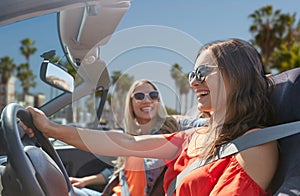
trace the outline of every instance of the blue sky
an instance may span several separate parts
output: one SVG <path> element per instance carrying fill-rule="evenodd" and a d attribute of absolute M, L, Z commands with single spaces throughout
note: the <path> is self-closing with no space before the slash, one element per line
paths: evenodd
<path fill-rule="evenodd" d="M 300 1 L 294 0 L 253 0 L 249 1 L 231 0 L 222 1 L 220 0 L 162 0 L 153 0 L 149 1 L 133 0 L 131 3 L 131 7 L 122 20 L 117 29 L 117 33 L 125 29 L 143 25 L 154 25 L 165 26 L 179 31 L 186 34 L 195 39 L 200 43 L 206 43 L 210 41 L 235 37 L 247 40 L 251 38 L 249 27 L 252 22 L 248 17 L 248 15 L 263 6 L 272 4 L 275 9 L 279 9 L 284 13 L 297 13 L 297 18 L 299 21 L 299 15 L 298 10 L 300 6 Z M 38 49 L 37 53 L 31 59 L 32 67 L 39 66 L 42 59 L 38 56 L 47 50 L 56 49 L 60 54 L 61 50 L 59 43 L 56 26 L 56 14 L 50 14 L 48 15 L 0 27 L 0 57 L 7 55 L 13 58 L 17 64 L 25 61 L 19 52 L 20 42 L 24 38 L 29 37 L 36 42 L 35 44 Z M 171 65 L 178 63 L 183 67 L 183 71 L 188 73 L 192 68 L 192 61 L 198 50 L 195 50 L 188 60 L 173 52 L 145 48 L 138 51 L 130 51 L 111 62 L 110 71 L 122 69 L 124 72 L 137 64 L 146 64 L 150 61 Z M 39 84 L 35 92 L 45 87 L 45 84 Z M 34 71 L 38 78 L 39 69 L 34 68 Z M 183 40 L 172 40 L 182 44 Z"/>
<path fill-rule="evenodd" d="M 190 0 L 186 1 L 180 0 L 167 0 L 161 1 L 157 0 L 147 1 L 143 1 L 133 0 L 131 9 L 125 16 L 123 21 L 120 25 L 120 28 L 125 28 L 131 26 L 149 24 L 160 24 L 176 28 L 186 32 L 204 43 L 217 39 L 221 39 L 231 37 L 238 37 L 248 39 L 251 37 L 248 29 L 251 21 L 248 17 L 248 15 L 263 6 L 271 4 L 276 9 L 281 9 L 283 13 L 287 12 L 292 13 L 299 11 L 300 1 L 290 0 L 281 1 L 277 0 L 253 0 L 249 1 L 231 0 L 222 1 L 218 0 L 202 1 L 204 0 Z M 296 17 L 299 18 L 298 12 Z"/>

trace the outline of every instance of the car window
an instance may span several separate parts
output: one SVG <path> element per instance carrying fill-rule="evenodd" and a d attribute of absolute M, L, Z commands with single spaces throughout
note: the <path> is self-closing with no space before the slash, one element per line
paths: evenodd
<path fill-rule="evenodd" d="M 102 89 L 98 91 L 94 92 L 85 96 L 78 100 L 64 107 L 54 114 L 49 117 L 51 120 L 57 123 L 64 125 L 68 125 L 76 127 L 87 128 L 89 128 L 101 130 L 109 130 L 111 126 L 107 124 L 105 118 L 100 118 L 98 121 L 97 113 L 97 109 L 101 100 L 101 96 L 97 96 L 101 93 Z M 65 145 L 62 141 L 56 141 L 55 140 L 54 145 Z M 103 115 L 107 114 L 106 113 L 105 111 Z"/>
<path fill-rule="evenodd" d="M 6 99 L 1 96 L 1 106 L 0 110 L 2 110 L 5 105 L 9 103 L 18 103 L 24 106 L 40 106 L 59 95 L 63 92 L 50 86 L 41 81 L 39 76 L 41 64 L 43 60 L 43 58 L 39 56 L 46 52 L 52 50 L 56 51 L 55 59 L 66 63 L 66 58 L 64 58 L 57 32 L 57 22 L 56 13 L 52 14 L 50 14 L 29 19 L 19 22 L 4 26 L 0 28 L 0 40 L 2 44 L 0 49 L 1 57 L 0 55 L 1 68 L 5 65 L 6 69 L 1 71 L 2 73 L 8 71 L 10 78 L 7 82 L 7 86 L 0 85 L 0 89 L 6 88 L 9 92 Z M 31 76 L 28 81 L 21 80 L 28 70 Z M 33 33 L 28 29 L 28 25 L 31 28 L 37 29 L 37 33 Z M 50 36 L 46 36 L 42 33 L 39 33 L 43 30 L 48 31 Z M 28 54 L 24 54 L 21 48 L 28 50 Z M 46 42 L 42 40 L 47 40 L 46 44 L 41 44 Z M 18 32 L 16 33 L 9 33 L 11 32 Z"/>

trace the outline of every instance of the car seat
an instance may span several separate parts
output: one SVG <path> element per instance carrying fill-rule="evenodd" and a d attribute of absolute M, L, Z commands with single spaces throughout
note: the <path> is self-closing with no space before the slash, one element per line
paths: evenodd
<path fill-rule="evenodd" d="M 280 139 L 278 141 L 280 155 L 280 159 L 278 168 L 271 184 L 270 188 L 274 194 L 279 196 L 286 195 L 296 195 L 300 196 L 300 152 L 297 150 L 300 149 L 300 133 L 291 136 Z M 281 73 L 272 77 L 275 83 L 275 87 L 274 91 L 272 95 L 272 102 L 274 106 L 275 116 L 274 125 L 282 124 L 296 121 L 300 121 L 300 68 L 296 68 Z M 159 188 L 159 194 L 157 191 L 155 195 L 163 195 L 161 187 L 162 187 L 163 175 L 162 175 L 160 180 L 158 180 L 157 188 Z M 105 190 L 111 190 L 111 187 L 107 186 Z"/>
<path fill-rule="evenodd" d="M 275 195 L 300 195 L 300 151 L 299 153 L 300 145 L 300 134 L 296 134 L 291 136 L 283 138 L 278 141 L 279 145 L 280 157 L 279 166 L 275 175 L 272 183 L 270 187 L 274 194 Z M 273 78 L 275 82 L 275 87 L 272 98 L 273 103 L 275 110 L 275 124 L 281 124 L 300 120 L 300 68 L 295 68 L 290 70 L 286 71 L 274 76 Z"/>

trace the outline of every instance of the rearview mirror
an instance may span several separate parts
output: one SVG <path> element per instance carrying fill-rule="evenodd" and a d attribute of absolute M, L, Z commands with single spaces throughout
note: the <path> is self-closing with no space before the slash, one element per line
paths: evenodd
<path fill-rule="evenodd" d="M 72 93 L 74 90 L 74 80 L 73 76 L 69 73 L 64 68 L 59 65 L 52 63 L 48 60 L 44 60 L 41 67 L 40 76 L 41 80 L 50 85 L 63 91 Z"/>

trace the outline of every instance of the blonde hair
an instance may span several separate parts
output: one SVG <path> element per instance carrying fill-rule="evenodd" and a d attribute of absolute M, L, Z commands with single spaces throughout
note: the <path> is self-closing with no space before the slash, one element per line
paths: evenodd
<path fill-rule="evenodd" d="M 136 117 L 133 110 L 132 101 L 132 95 L 136 88 L 141 85 L 148 84 L 152 86 L 154 90 L 158 91 L 160 96 L 160 93 L 156 85 L 149 80 L 143 79 L 139 80 L 138 80 L 133 83 L 128 91 L 125 101 L 124 116 L 124 132 L 131 135 L 140 135 L 139 128 L 140 128 L 136 120 Z M 158 101 L 158 112 L 156 120 L 155 128 L 160 129 L 163 125 L 167 116 L 167 112 L 165 108 L 161 98 L 159 98 Z M 124 169 L 125 165 L 126 157 L 118 157 L 117 161 L 113 161 L 116 167 L 115 170 L 114 174 L 118 174 L 120 171 Z M 174 130 L 179 127 L 174 125 Z"/>
<path fill-rule="evenodd" d="M 139 135 L 138 130 L 139 130 L 139 126 L 136 121 L 136 118 L 133 110 L 132 101 L 132 95 L 136 88 L 144 84 L 148 84 L 152 86 L 154 90 L 159 91 L 155 84 L 154 84 L 150 81 L 145 79 L 141 79 L 133 83 L 130 88 L 127 94 L 125 101 L 124 123 L 125 133 L 127 133 L 133 135 Z M 167 115 L 167 114 L 166 110 L 162 102 L 161 98 L 159 98 L 158 103 L 158 120 L 162 121 L 162 123 L 165 119 Z"/>

